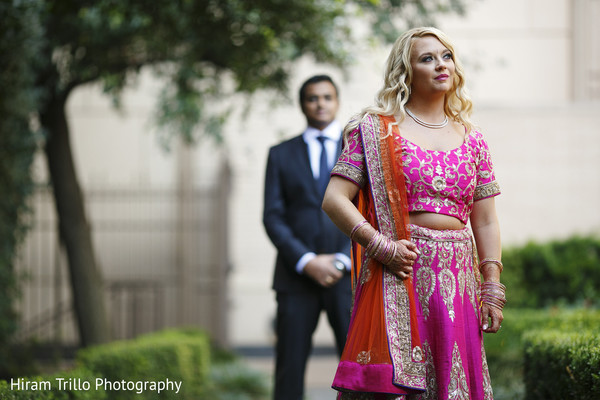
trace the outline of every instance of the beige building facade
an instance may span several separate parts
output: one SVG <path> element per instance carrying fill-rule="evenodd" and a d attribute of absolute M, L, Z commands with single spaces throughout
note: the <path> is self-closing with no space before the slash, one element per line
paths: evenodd
<path fill-rule="evenodd" d="M 439 27 L 453 39 L 467 71 L 468 84 L 475 107 L 473 118 L 490 143 L 497 176 L 503 193 L 496 200 L 504 245 L 518 245 L 527 241 L 560 238 L 572 234 L 598 233 L 600 229 L 600 211 L 593 205 L 600 194 L 600 32 L 592 21 L 600 19 L 600 0 L 484 0 L 474 2 L 465 16 L 441 18 Z M 305 123 L 296 103 L 288 107 L 271 110 L 265 98 L 256 108 L 249 121 L 234 123 L 230 131 L 231 161 L 235 172 L 230 234 L 234 269 L 230 283 L 231 293 L 230 333 L 233 344 L 262 344 L 271 339 L 270 322 L 274 314 L 275 304 L 270 282 L 275 253 L 261 226 L 263 176 L 268 146 L 301 132 Z M 340 120 L 344 122 L 353 114 L 371 102 L 382 81 L 382 70 L 389 49 L 363 49 L 358 65 L 352 68 L 347 81 L 335 70 L 306 63 L 298 66 L 292 86 L 293 96 L 304 78 L 314 73 L 327 72 L 338 80 L 341 93 Z M 315 343 L 332 343 L 330 330 L 324 318 L 319 325 Z"/>
<path fill-rule="evenodd" d="M 467 82 L 475 107 L 473 119 L 489 141 L 502 194 L 496 201 L 505 245 L 518 245 L 530 240 L 544 240 L 600 232 L 600 212 L 596 206 L 600 191 L 600 30 L 594 22 L 600 19 L 600 0 L 480 0 L 472 2 L 466 15 L 440 18 L 439 27 L 453 39 L 467 72 Z M 371 103 L 381 84 L 383 67 L 390 47 L 372 48 L 357 48 L 357 63 L 344 75 L 335 69 L 304 60 L 297 65 L 291 83 L 290 103 L 272 107 L 274 99 L 265 93 L 255 96 L 249 117 L 242 119 L 242 112 L 234 112 L 225 128 L 226 146 L 219 148 L 204 140 L 197 149 L 185 151 L 177 147 L 169 153 L 162 151 L 149 123 L 159 85 L 149 74 L 142 74 L 138 88 L 125 93 L 123 113 L 115 113 L 96 86 L 82 88 L 73 94 L 69 103 L 69 118 L 72 125 L 74 152 L 80 180 L 84 188 L 137 186 L 145 188 L 172 188 L 181 183 L 182 173 L 191 188 L 201 188 L 204 181 L 214 179 L 223 159 L 228 160 L 231 171 L 227 224 L 230 267 L 227 284 L 227 342 L 234 346 L 264 346 L 273 343 L 271 325 L 275 309 L 274 292 L 270 289 L 275 253 L 262 225 L 263 180 L 268 147 L 298 134 L 305 128 L 305 122 L 297 103 L 297 88 L 306 77 L 319 73 L 329 73 L 339 84 L 341 105 L 339 120 L 344 123 L 363 107 Z M 314 344 L 331 345 L 332 339 L 326 323 L 320 323 Z M 36 172 L 42 180 L 45 176 L 43 161 L 36 164 Z"/>

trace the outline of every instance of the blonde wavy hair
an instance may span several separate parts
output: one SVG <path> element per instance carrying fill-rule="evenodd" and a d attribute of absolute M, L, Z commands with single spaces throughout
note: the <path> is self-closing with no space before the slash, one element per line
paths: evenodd
<path fill-rule="evenodd" d="M 452 89 L 446 94 L 444 102 L 444 111 L 447 116 L 465 126 L 468 133 L 475 127 L 469 118 L 472 112 L 472 103 L 465 85 L 464 70 L 457 56 L 451 41 L 447 35 L 437 28 L 431 27 L 419 27 L 407 31 L 396 40 L 388 57 L 384 77 L 384 84 L 375 97 L 375 104 L 364 109 L 350 121 L 346 127 L 344 132 L 351 132 L 359 126 L 361 120 L 368 114 L 378 114 L 386 116 L 400 115 L 400 123 L 406 116 L 405 105 L 410 98 L 412 81 L 411 52 L 415 39 L 427 36 L 432 36 L 436 38 L 452 53 L 455 66 L 455 72 Z"/>

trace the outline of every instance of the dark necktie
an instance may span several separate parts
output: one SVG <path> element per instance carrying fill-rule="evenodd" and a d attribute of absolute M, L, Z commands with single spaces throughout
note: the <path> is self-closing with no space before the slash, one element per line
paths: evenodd
<path fill-rule="evenodd" d="M 329 181 L 330 175 L 330 171 L 328 165 L 328 161 L 327 152 L 325 144 L 327 137 L 323 136 L 316 137 L 321 144 L 321 151 L 319 169 L 318 186 L 320 190 L 321 195 L 324 195 L 327 186 Z"/>

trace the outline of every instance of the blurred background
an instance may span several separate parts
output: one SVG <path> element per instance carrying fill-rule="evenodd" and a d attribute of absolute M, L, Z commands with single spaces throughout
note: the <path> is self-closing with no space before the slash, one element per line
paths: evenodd
<path fill-rule="evenodd" d="M 62 348 L 75 348 L 117 339 L 128 339 L 170 327 L 193 326 L 204 328 L 219 345 L 235 350 L 270 349 L 273 343 L 274 292 L 270 289 L 275 253 L 262 226 L 263 179 L 268 147 L 300 133 L 306 125 L 296 97 L 300 84 L 311 74 L 330 74 L 340 87 L 340 122 L 344 122 L 371 102 L 382 83 L 383 68 L 391 45 L 386 36 L 397 37 L 407 26 L 431 21 L 454 40 L 475 108 L 473 118 L 489 142 L 502 195 L 496 199 L 504 247 L 522 246 L 531 241 L 561 240 L 576 235 L 597 235 L 600 230 L 600 51 L 600 0 L 451 0 L 412 2 L 346 2 L 292 1 L 281 10 L 279 1 L 259 1 L 238 10 L 237 21 L 225 24 L 231 1 L 189 2 L 194 12 L 207 14 L 207 20 L 191 24 L 198 36 L 168 29 L 179 18 L 167 1 L 154 4 L 164 21 L 152 14 L 136 16 L 136 2 L 99 2 L 97 7 L 68 10 L 67 2 L 29 2 L 40 7 L 46 31 L 31 33 L 49 39 L 37 45 L 24 41 L 21 52 L 34 51 L 32 65 L 39 71 L 45 66 L 35 58 L 45 54 L 58 75 L 52 88 L 32 101 L 42 111 L 27 118 L 33 141 L 15 148 L 33 148 L 29 170 L 32 181 L 24 192 L 19 231 L 10 263 L 19 282 L 11 341 L 49 343 Z M 267 18 L 290 24 L 282 15 L 291 13 L 301 24 L 310 12 L 331 19 L 328 29 L 316 31 L 312 26 L 277 28 Z M 253 34 L 272 24 L 271 53 L 259 61 L 252 58 Z M 315 339 L 316 347 L 332 348 L 333 340 L 326 323 L 320 323 Z M 151 44 L 133 36 L 134 27 L 154 36 Z M 66 143 L 49 138 L 67 125 Z M 230 59 L 215 51 L 220 45 L 224 53 L 240 49 L 241 55 Z M 189 61 L 196 50 L 199 63 L 211 64 L 201 71 Z M 144 45 L 144 60 L 125 52 Z M 37 84 L 48 77 L 36 72 L 25 81 Z M 77 30 L 83 22 L 91 27 L 88 37 Z M 92 259 L 95 268 L 77 270 L 77 263 L 87 264 Z M 49 110 L 63 103 L 64 113 L 53 114 Z M 125 44 L 117 42 L 119 35 L 132 35 Z M 5 146 L 2 151 L 13 155 L 21 152 Z M 52 182 L 61 186 L 61 195 L 53 192 Z M 260 6 L 272 11 L 260 19 Z M 220 36 L 226 34 L 233 43 L 225 44 Z M 88 231 L 90 243 L 79 244 Z M 338 16 L 340 3 L 347 14 Z M 100 298 L 104 308 L 93 308 Z M 86 315 L 93 320 L 82 327 Z"/>

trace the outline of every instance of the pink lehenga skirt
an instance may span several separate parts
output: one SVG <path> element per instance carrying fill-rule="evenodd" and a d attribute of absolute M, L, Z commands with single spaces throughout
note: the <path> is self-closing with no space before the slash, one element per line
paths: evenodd
<path fill-rule="evenodd" d="M 471 234 L 467 227 L 461 230 L 434 230 L 410 224 L 411 239 L 418 247 L 421 253 L 414 265 L 413 274 L 414 291 L 416 299 L 418 326 L 426 362 L 426 389 L 425 393 L 402 396 L 379 393 L 340 392 L 338 399 L 347 400 L 370 399 L 397 400 L 492 400 L 493 396 L 480 325 L 480 313 L 478 300 L 479 284 L 473 269 L 473 246 Z"/>

